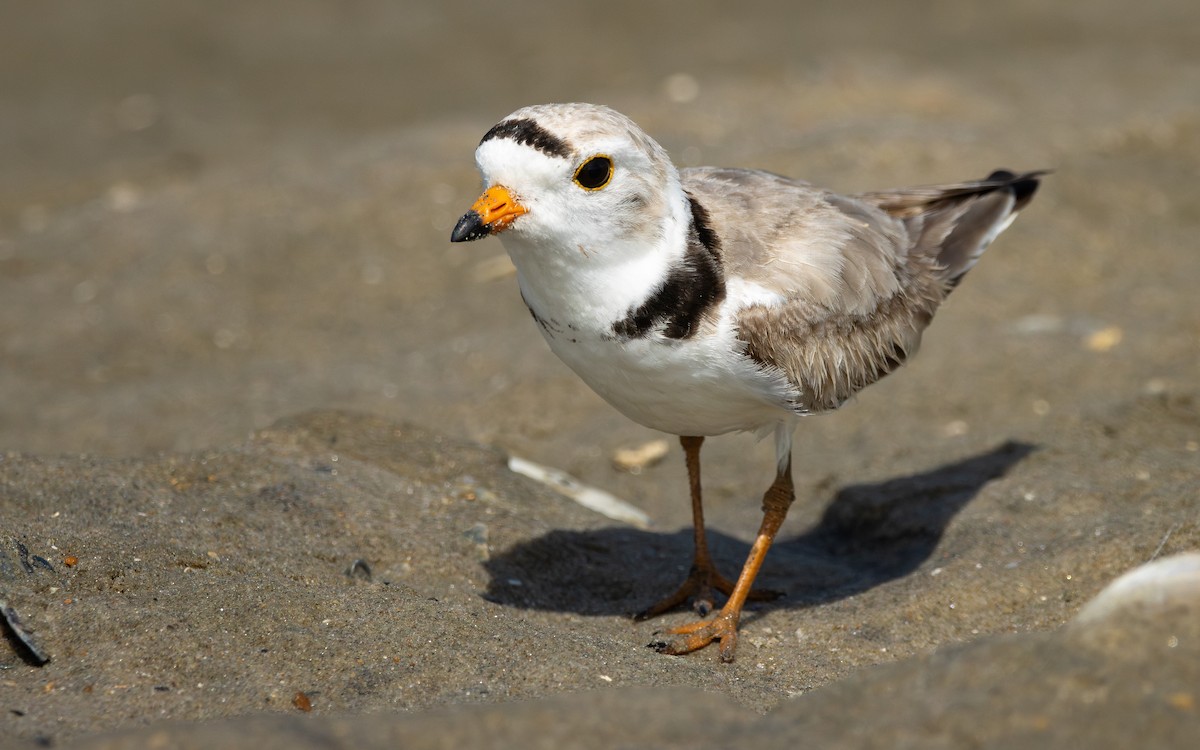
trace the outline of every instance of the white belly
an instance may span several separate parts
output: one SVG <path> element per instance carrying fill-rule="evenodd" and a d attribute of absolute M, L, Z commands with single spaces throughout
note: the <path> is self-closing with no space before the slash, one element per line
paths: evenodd
<path fill-rule="evenodd" d="M 786 406 L 787 383 L 782 377 L 765 373 L 749 359 L 735 352 L 737 344 L 731 326 L 719 325 L 716 331 L 702 332 L 689 339 L 673 340 L 654 335 L 638 339 L 616 339 L 609 334 L 580 331 L 573 337 L 541 329 L 552 350 L 597 393 L 631 420 L 651 428 L 676 435 L 711 436 L 734 431 L 765 429 L 795 416 Z"/>

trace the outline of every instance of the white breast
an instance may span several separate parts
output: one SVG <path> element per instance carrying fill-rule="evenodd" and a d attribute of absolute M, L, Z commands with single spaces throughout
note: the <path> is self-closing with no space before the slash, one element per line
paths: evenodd
<path fill-rule="evenodd" d="M 781 373 L 769 373 L 743 355 L 733 327 L 731 311 L 741 304 L 737 296 L 727 297 L 716 326 L 686 339 L 668 339 L 655 332 L 643 338 L 617 338 L 611 326 L 619 317 L 609 314 L 609 305 L 600 304 L 581 315 L 578 298 L 573 305 L 539 307 L 535 291 L 522 289 L 551 349 L 599 395 L 629 418 L 645 426 L 676 435 L 709 436 L 735 431 L 760 431 L 795 417 L 787 405 L 791 388 Z"/>

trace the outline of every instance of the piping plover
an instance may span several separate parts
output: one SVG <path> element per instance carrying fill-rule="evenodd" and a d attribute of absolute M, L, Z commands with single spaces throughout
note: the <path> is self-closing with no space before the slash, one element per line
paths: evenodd
<path fill-rule="evenodd" d="M 682 587 L 638 616 L 650 618 L 694 599 L 701 620 L 665 631 L 674 639 L 651 644 L 664 653 L 685 654 L 718 640 L 721 659 L 734 657 L 740 613 L 747 598 L 771 596 L 751 589 L 757 573 L 793 499 L 790 444 L 799 417 L 834 410 L 860 389 L 890 373 L 916 353 L 922 333 L 942 300 L 1035 194 L 1042 172 L 996 171 L 982 180 L 844 196 L 765 171 L 716 168 L 675 169 L 663 148 L 629 119 L 610 108 L 588 104 L 554 104 L 523 107 L 487 131 L 475 152 L 486 190 L 452 230 L 453 243 L 499 235 L 516 269 L 521 295 L 551 349 L 597 393 L 636 423 L 679 436 L 686 458 L 694 520 L 695 561 Z M 702 512 L 699 454 L 704 438 L 734 431 L 774 433 L 778 471 L 763 500 L 764 519 L 736 583 L 718 574 L 708 553 Z M 720 612 L 708 620 L 713 588 L 728 596 Z"/>

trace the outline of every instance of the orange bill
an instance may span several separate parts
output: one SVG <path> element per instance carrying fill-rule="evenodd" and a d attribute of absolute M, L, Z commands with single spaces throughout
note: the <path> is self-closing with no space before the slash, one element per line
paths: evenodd
<path fill-rule="evenodd" d="M 480 196 L 469 211 L 460 218 L 451 235 L 451 242 L 471 241 L 504 231 L 519 216 L 527 213 L 527 209 L 517 201 L 507 188 L 501 185 L 493 185 Z"/>

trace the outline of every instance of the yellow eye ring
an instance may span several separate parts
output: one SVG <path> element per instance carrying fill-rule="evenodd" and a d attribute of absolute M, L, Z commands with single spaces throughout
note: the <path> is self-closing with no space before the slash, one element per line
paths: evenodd
<path fill-rule="evenodd" d="M 611 158 L 603 154 L 599 154 L 588 158 L 576 169 L 573 178 L 574 183 L 588 191 L 596 191 L 605 187 L 611 180 L 614 170 Z"/>

